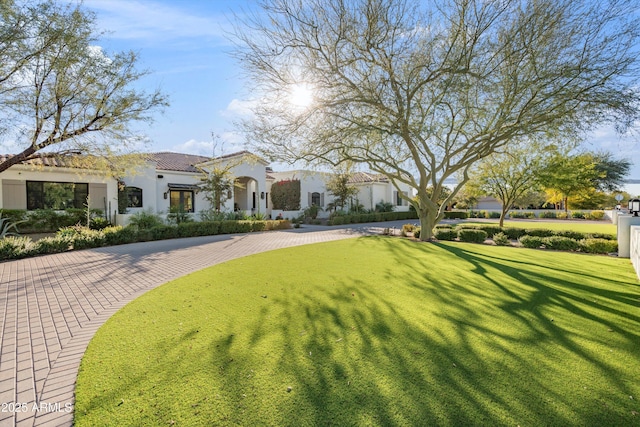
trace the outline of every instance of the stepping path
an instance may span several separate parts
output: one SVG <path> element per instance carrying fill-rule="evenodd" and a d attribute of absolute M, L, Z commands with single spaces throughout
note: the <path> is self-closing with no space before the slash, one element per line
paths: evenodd
<path fill-rule="evenodd" d="M 302 229 L 237 235 L 223 235 L 139 243 L 63 253 L 0 263 L 0 427 L 45 426 L 71 426 L 73 422 L 74 389 L 81 359 L 89 342 L 101 325 L 120 308 L 149 290 L 167 282 L 203 268 L 233 259 L 270 250 L 354 237 L 371 232 L 373 224 L 349 228 L 306 227 Z"/>

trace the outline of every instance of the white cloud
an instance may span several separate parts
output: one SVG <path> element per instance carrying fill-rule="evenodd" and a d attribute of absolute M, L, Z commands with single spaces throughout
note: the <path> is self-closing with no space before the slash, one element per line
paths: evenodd
<path fill-rule="evenodd" d="M 226 109 L 220 112 L 223 117 L 243 117 L 251 116 L 253 107 L 256 105 L 256 100 L 245 100 L 233 99 L 228 105 Z"/>
<path fill-rule="evenodd" d="M 171 147 L 171 151 L 179 152 L 180 153 L 193 154 L 207 156 L 212 156 L 213 145 L 212 141 L 200 141 L 193 139 L 191 139 L 183 143 Z"/>
<path fill-rule="evenodd" d="M 210 37 L 224 39 L 224 27 L 228 25 L 227 20 L 222 14 L 200 15 L 179 7 L 180 3 L 170 6 L 159 2 L 144 0 L 87 0 L 84 5 L 97 13 L 98 23 L 102 28 L 111 33 L 110 37 L 118 39 L 137 39 L 164 40 L 183 38 L 195 38 Z"/>

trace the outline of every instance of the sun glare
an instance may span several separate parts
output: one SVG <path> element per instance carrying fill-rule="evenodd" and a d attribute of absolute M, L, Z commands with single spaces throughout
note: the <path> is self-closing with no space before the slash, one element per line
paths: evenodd
<path fill-rule="evenodd" d="M 290 94 L 290 103 L 295 106 L 302 107 L 308 107 L 312 103 L 313 99 L 313 92 L 310 87 L 305 84 L 297 84 L 292 87 Z"/>

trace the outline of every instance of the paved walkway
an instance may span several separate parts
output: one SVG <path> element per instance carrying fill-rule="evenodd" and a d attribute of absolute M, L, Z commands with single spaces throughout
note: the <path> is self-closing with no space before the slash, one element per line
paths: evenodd
<path fill-rule="evenodd" d="M 148 290 L 194 271 L 232 259 L 265 251 L 319 242 L 343 239 L 363 234 L 371 230 L 366 224 L 357 228 L 330 229 L 319 227 L 311 227 L 295 230 L 233 235 L 213 236 L 142 243 L 71 252 L 0 263 L 0 427 L 45 426 L 71 426 L 73 421 L 74 388 L 81 359 L 89 342 L 99 327 L 120 308 Z"/>

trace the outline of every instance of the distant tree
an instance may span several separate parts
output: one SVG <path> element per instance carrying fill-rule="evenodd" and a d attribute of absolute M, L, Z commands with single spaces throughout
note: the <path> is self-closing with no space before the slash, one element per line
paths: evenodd
<path fill-rule="evenodd" d="M 561 203 L 567 213 L 568 211 L 568 198 L 587 191 L 595 186 L 598 181 L 604 178 L 604 172 L 597 169 L 595 160 L 593 154 L 587 153 L 568 155 L 558 153 L 551 159 L 543 169 L 539 170 L 538 175 L 539 181 L 549 196 L 549 200 L 554 203 Z"/>
<path fill-rule="evenodd" d="M 231 173 L 230 170 L 233 165 L 226 165 L 225 167 L 217 166 L 202 172 L 201 182 L 199 186 L 204 193 L 204 198 L 208 201 L 211 208 L 216 212 L 220 212 L 221 208 L 229 198 L 234 188 L 234 178 Z"/>
<path fill-rule="evenodd" d="M 358 194 L 358 188 L 349 183 L 352 174 L 345 172 L 332 174 L 325 184 L 328 192 L 335 197 L 333 204 L 335 207 L 339 207 L 340 209 L 344 209 L 350 199 L 354 196 Z"/>
<path fill-rule="evenodd" d="M 0 164 L 0 173 L 15 164 L 41 156 L 40 151 L 46 149 L 46 154 L 80 152 L 90 155 L 75 158 L 80 162 L 107 170 L 115 165 L 132 164 L 121 154 L 130 152 L 140 138 L 131 131 L 130 124 L 151 121 L 151 114 L 167 105 L 166 97 L 158 91 L 147 93 L 136 88 L 134 84 L 149 72 L 136 70 L 137 54 L 129 51 L 108 55 L 97 46 L 96 19 L 94 14 L 83 9 L 81 5 L 63 5 L 53 0 L 38 2 L 0 1 L 0 118 L 5 125 L 0 137 L 14 141 L 22 150 Z"/>
<path fill-rule="evenodd" d="M 515 145 L 507 152 L 495 153 L 479 162 L 470 174 L 470 180 L 485 194 L 497 198 L 501 203 L 500 228 L 504 225 L 506 215 L 518 201 L 524 199 L 527 194 L 538 191 L 538 171 L 546 162 L 551 157 L 548 151 L 540 144 L 528 141 Z"/>
<path fill-rule="evenodd" d="M 628 177 L 632 162 L 627 159 L 615 159 L 612 153 L 608 152 L 599 152 L 592 155 L 595 163 L 595 169 L 600 173 L 595 182 L 596 189 L 605 192 L 610 192 L 619 191 L 624 185 L 624 180 Z"/>
<path fill-rule="evenodd" d="M 605 122 L 613 122 L 623 130 L 638 118 L 638 39 L 637 0 L 612 0 L 605 2 L 565 0 L 524 0 L 520 1 L 454 0 L 441 1 L 401 0 L 261 0 L 262 12 L 237 23 L 236 32 L 238 47 L 235 54 L 247 74 L 257 100 L 254 114 L 243 126 L 254 148 L 268 157 L 284 161 L 324 162 L 333 165 L 346 161 L 367 164 L 372 171 L 386 175 L 399 192 L 404 184 L 416 189 L 418 198 L 410 201 L 421 218 L 421 240 L 430 240 L 434 227 L 461 186 L 467 182 L 472 165 L 495 152 L 507 151 L 514 140 L 543 135 L 559 140 L 583 133 Z M 304 107 L 287 101 L 301 88 L 311 92 L 314 99 Z M 440 203 L 446 180 L 457 175 L 461 178 L 451 193 Z"/>

